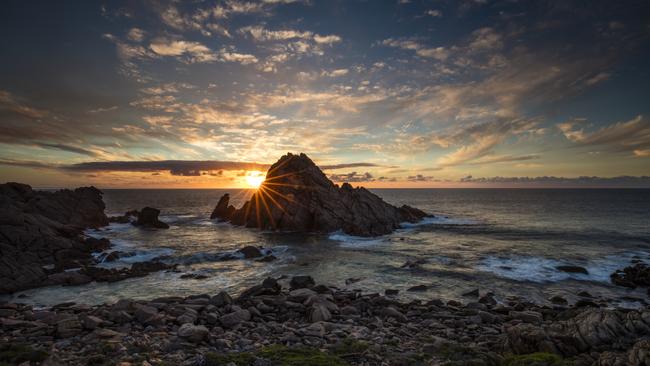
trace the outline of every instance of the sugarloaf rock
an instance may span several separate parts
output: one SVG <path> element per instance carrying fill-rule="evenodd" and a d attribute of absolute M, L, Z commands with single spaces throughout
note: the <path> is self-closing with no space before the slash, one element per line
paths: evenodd
<path fill-rule="evenodd" d="M 306 232 L 331 232 L 341 230 L 348 234 L 358 236 L 375 236 L 387 234 L 399 228 L 402 222 L 416 222 L 429 215 L 418 209 L 407 206 L 396 207 L 387 203 L 373 193 L 362 187 L 354 188 L 347 182 L 339 186 L 330 181 L 311 159 L 304 154 L 296 155 L 288 153 L 270 167 L 267 173 L 265 180 L 248 201 L 239 210 L 229 205 L 229 194 L 223 195 L 211 217 L 236 225 L 271 230 Z"/>

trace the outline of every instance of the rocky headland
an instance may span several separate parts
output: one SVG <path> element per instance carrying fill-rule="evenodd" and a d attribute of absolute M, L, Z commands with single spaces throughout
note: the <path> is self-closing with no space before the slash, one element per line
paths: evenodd
<path fill-rule="evenodd" d="M 305 154 L 296 155 L 289 153 L 282 157 L 268 170 L 265 180 L 248 201 L 239 210 L 229 204 L 229 194 L 223 195 L 212 213 L 211 218 L 229 222 L 235 225 L 271 230 L 302 232 L 331 232 L 340 230 L 347 234 L 359 236 L 376 236 L 388 234 L 399 228 L 401 223 L 408 222 L 414 223 L 430 215 L 418 209 L 405 205 L 398 207 L 389 204 L 363 187 L 353 188 L 349 183 L 343 183 L 340 187 L 332 182 Z"/>
<path fill-rule="evenodd" d="M 650 308 L 623 310 L 601 308 L 598 302 L 585 302 L 572 305 L 540 306 L 519 298 L 496 299 L 489 293 L 477 290 L 467 302 L 438 300 L 402 302 L 391 295 L 377 293 L 369 294 L 317 284 L 311 277 L 298 276 L 291 278 L 269 278 L 233 299 L 225 292 L 185 297 L 170 296 L 146 301 L 121 300 L 116 303 L 95 306 L 67 303 L 44 309 L 13 303 L 0 304 L 0 363 L 34 365 L 357 365 L 596 365 L 650 365 Z"/>

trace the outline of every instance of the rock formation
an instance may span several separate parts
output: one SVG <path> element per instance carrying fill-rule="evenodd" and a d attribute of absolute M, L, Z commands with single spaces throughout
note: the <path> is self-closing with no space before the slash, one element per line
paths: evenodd
<path fill-rule="evenodd" d="M 16 183 L 0 184 L 0 294 L 42 285 L 49 275 L 69 268 L 78 267 L 92 261 L 91 252 L 104 250 L 109 242 L 90 239 L 86 243 L 81 235 L 85 228 L 97 228 L 108 224 L 108 220 L 104 212 L 105 207 L 101 191 L 93 187 L 84 187 L 73 190 L 61 190 L 56 192 L 34 191 L 27 185 Z"/>
<path fill-rule="evenodd" d="M 249 200 L 239 210 L 229 205 L 229 195 L 223 195 L 213 213 L 212 217 L 238 225 L 263 229 L 305 232 L 330 232 L 340 230 L 348 234 L 359 236 L 375 236 L 387 234 L 399 228 L 401 222 L 416 222 L 429 215 L 422 211 L 405 205 L 399 208 L 384 202 L 381 198 L 362 187 L 354 188 L 346 182 L 340 187 L 331 182 L 325 175 L 305 154 L 295 155 L 289 153 L 273 164 L 267 173 L 266 179 Z"/>
<path fill-rule="evenodd" d="M 133 224 L 136 226 L 156 228 L 168 229 L 169 225 L 159 220 L 158 217 L 160 213 L 160 210 L 150 207 L 145 207 L 137 213 L 137 220 Z"/>

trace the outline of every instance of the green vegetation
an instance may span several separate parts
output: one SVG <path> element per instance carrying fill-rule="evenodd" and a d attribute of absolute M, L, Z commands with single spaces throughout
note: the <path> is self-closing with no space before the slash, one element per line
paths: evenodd
<path fill-rule="evenodd" d="M 341 341 L 335 345 L 331 348 L 331 352 L 336 355 L 342 357 L 358 355 L 366 351 L 370 346 L 365 342 L 361 341 L 351 338 L 346 338 Z"/>
<path fill-rule="evenodd" d="M 573 365 L 573 362 L 564 359 L 560 356 L 555 354 L 549 353 L 541 353 L 535 353 L 524 355 L 512 355 L 505 358 L 503 362 L 503 366 L 569 366 Z"/>
<path fill-rule="evenodd" d="M 323 352 L 318 349 L 311 347 L 288 347 L 280 345 L 273 345 L 264 348 L 254 353 L 249 353 L 245 352 L 239 353 L 227 353 L 223 354 L 211 353 L 206 354 L 206 366 L 217 366 L 226 364 L 232 362 L 239 366 L 244 366 L 251 365 L 257 357 L 271 361 L 274 365 L 281 366 L 345 366 L 349 364 L 334 354 Z"/>
<path fill-rule="evenodd" d="M 16 365 L 27 361 L 32 362 L 42 362 L 48 357 L 48 353 L 44 351 L 34 349 L 28 345 L 18 344 L 2 344 L 0 347 L 0 366 Z"/>

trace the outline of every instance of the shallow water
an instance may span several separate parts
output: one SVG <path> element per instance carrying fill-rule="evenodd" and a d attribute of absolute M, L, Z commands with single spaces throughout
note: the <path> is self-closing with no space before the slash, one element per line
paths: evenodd
<path fill-rule="evenodd" d="M 215 293 L 221 290 L 237 293 L 269 276 L 309 274 L 322 283 L 370 292 L 390 288 L 399 289 L 402 297 L 457 299 L 464 293 L 475 288 L 496 293 L 499 298 L 516 294 L 540 303 L 557 294 L 574 301 L 576 292 L 585 290 L 595 295 L 611 298 L 632 297 L 647 298 L 646 293 L 613 286 L 609 281 L 610 273 L 627 265 L 634 259 L 650 261 L 650 190 L 428 189 L 373 190 L 390 203 L 413 205 L 437 216 L 414 225 L 407 224 L 395 233 L 377 238 L 358 238 L 339 233 L 316 235 L 264 232 L 213 222 L 207 218 L 222 193 L 230 192 L 235 205 L 240 205 L 251 192 L 244 190 L 106 190 L 104 196 L 109 214 L 120 214 L 128 210 L 150 206 L 162 209 L 161 219 L 171 225 L 170 230 L 150 230 L 133 227 L 129 224 L 113 224 L 106 229 L 87 232 L 92 236 L 109 238 L 116 249 L 134 254 L 105 266 L 126 266 L 134 262 L 163 257 L 174 263 L 180 263 L 179 272 L 162 272 L 111 284 L 102 283 L 71 287 L 51 287 L 30 290 L 13 295 L 13 300 L 41 305 L 49 305 L 69 301 L 92 304 L 115 301 L 125 297 L 145 299 L 161 296 Z M 223 261 L 221 256 L 247 245 L 268 247 L 279 259 L 269 264 L 244 259 Z M 560 272 L 557 265 L 578 265 L 587 268 L 589 275 Z M 425 259 L 426 263 L 416 269 L 400 268 L 407 260 Z M 407 287 L 425 284 L 431 288 L 423 293 L 406 292 Z M 180 279 L 183 273 L 199 273 L 207 275 L 207 279 Z M 621 302 L 618 306 L 635 306 L 629 299 Z M 348 278 L 360 279 L 349 285 L 344 284 Z"/>

